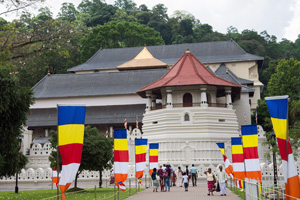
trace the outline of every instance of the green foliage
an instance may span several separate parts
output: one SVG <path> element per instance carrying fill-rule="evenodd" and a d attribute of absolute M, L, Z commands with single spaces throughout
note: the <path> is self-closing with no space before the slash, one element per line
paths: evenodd
<path fill-rule="evenodd" d="M 127 21 L 119 22 L 113 21 L 103 25 L 99 25 L 92 29 L 91 33 L 84 37 L 83 37 L 81 41 L 82 45 L 82 56 L 81 60 L 85 61 L 91 57 L 95 52 L 99 50 L 100 46 L 103 48 L 115 48 L 128 47 L 143 46 L 144 44 L 149 45 L 159 45 L 163 44 L 163 40 L 159 33 L 153 29 L 141 24 L 134 22 L 125 22 Z"/>
<path fill-rule="evenodd" d="M 1 136 L 0 145 L 0 177 L 7 176 L 11 176 L 18 172 L 24 167 L 27 162 L 27 158 L 23 154 L 19 152 L 19 145 L 18 138 L 21 138 L 22 128 L 26 121 L 26 116 L 29 111 L 29 107 L 33 102 L 32 93 L 31 89 L 25 87 L 20 84 L 17 78 L 13 73 L 9 65 L 5 65 L 0 63 L 0 89 L 1 93 L 0 98 L 0 117 L 1 115 L 0 124 L 0 138 Z"/>

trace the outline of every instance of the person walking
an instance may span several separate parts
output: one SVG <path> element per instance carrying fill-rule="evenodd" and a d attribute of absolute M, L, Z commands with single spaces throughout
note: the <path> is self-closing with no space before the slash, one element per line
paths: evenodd
<path fill-rule="evenodd" d="M 184 184 L 185 191 L 188 191 L 188 177 L 186 173 L 183 173 L 183 177 L 182 181 Z"/>
<path fill-rule="evenodd" d="M 195 164 L 192 164 L 192 168 L 190 170 L 192 181 L 193 187 L 196 186 L 197 186 L 197 170 L 195 166 L 193 165 Z"/>
<path fill-rule="evenodd" d="M 171 174 L 170 165 L 167 165 L 165 170 L 164 177 L 163 175 L 164 179 L 165 191 L 171 192 L 170 191 L 170 178 Z"/>
<path fill-rule="evenodd" d="M 222 165 L 220 165 L 219 168 L 219 172 L 217 172 L 217 180 L 219 184 L 220 190 L 221 197 L 222 196 L 226 196 L 226 190 L 227 176 L 225 172 L 225 169 L 224 171 Z"/>
<path fill-rule="evenodd" d="M 208 192 L 207 196 L 208 194 L 208 196 L 213 195 L 213 193 L 215 190 L 215 184 L 216 180 L 215 175 L 211 172 L 211 168 L 208 168 L 208 171 L 205 171 L 204 174 L 206 174 L 207 178 Z"/>
<path fill-rule="evenodd" d="M 156 168 L 154 168 L 151 176 L 153 183 L 153 192 L 158 192 L 157 189 L 159 186 L 158 173 Z"/>
<path fill-rule="evenodd" d="M 161 192 L 165 191 L 164 190 L 164 181 L 163 174 L 164 172 L 161 165 L 159 170 L 158 168 L 158 174 L 160 178 L 160 180 Z"/>
<path fill-rule="evenodd" d="M 182 183 L 183 173 L 180 166 L 178 168 L 178 186 L 182 187 Z"/>
<path fill-rule="evenodd" d="M 188 166 L 186 166 L 186 171 L 185 172 L 188 177 L 188 184 L 189 186 L 189 181 L 191 177 L 190 172 L 188 168 Z"/>

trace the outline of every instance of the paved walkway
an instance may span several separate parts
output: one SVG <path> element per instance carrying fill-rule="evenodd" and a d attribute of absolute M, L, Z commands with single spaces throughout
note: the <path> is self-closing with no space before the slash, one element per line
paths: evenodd
<path fill-rule="evenodd" d="M 228 189 L 227 190 L 227 196 L 220 196 L 220 192 L 214 192 L 214 196 L 207 196 L 207 186 L 203 184 L 202 185 L 195 187 L 189 187 L 189 191 L 185 192 L 183 187 L 171 187 L 171 191 L 169 192 L 153 192 L 153 188 L 149 188 L 139 193 L 128 198 L 126 199 L 129 200 L 187 200 L 185 199 L 192 200 L 241 200 L 241 198 L 240 197 L 236 195 Z"/>

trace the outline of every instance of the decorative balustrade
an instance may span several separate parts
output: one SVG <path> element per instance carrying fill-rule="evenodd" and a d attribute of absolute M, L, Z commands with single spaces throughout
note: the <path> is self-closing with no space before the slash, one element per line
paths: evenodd
<path fill-rule="evenodd" d="M 181 107 L 200 107 L 201 105 L 201 103 L 200 102 L 196 102 L 194 103 L 174 103 L 172 104 L 174 108 Z M 208 107 L 221 107 L 226 108 L 227 106 L 227 104 L 217 103 L 207 103 Z M 162 105 L 160 104 L 158 105 L 154 106 L 156 107 L 151 107 L 151 110 L 157 110 L 166 108 L 166 105 Z"/>

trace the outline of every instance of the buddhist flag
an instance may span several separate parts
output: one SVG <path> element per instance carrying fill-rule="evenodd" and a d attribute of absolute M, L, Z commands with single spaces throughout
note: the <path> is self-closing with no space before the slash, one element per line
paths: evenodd
<path fill-rule="evenodd" d="M 127 119 L 125 119 L 124 122 L 124 128 L 127 129 Z"/>
<path fill-rule="evenodd" d="M 139 124 L 137 119 L 136 121 L 136 126 L 137 130 L 139 128 Z"/>
<path fill-rule="evenodd" d="M 82 150 L 84 135 L 84 130 L 86 107 L 84 106 L 58 106 L 58 143 L 59 149 L 62 159 L 62 167 L 61 178 L 59 184 L 59 186 L 62 192 L 61 199 L 64 200 L 65 198 L 65 192 L 71 184 L 74 179 L 76 175 L 81 162 Z"/>
<path fill-rule="evenodd" d="M 257 180 L 260 184 L 262 180 L 262 178 L 260 166 L 258 152 L 258 138 L 257 125 L 242 125 L 241 127 L 244 157 L 245 168 L 246 172 L 246 178 L 253 179 Z"/>
<path fill-rule="evenodd" d="M 107 139 L 109 135 L 108 132 L 108 128 L 106 131 L 105 137 L 106 136 Z"/>
<path fill-rule="evenodd" d="M 128 174 L 128 168 L 129 156 L 128 152 L 127 133 L 127 129 L 114 129 L 114 167 L 115 179 L 115 183 L 119 189 L 121 189 L 124 193 L 126 189 L 124 183 L 127 178 Z"/>
<path fill-rule="evenodd" d="M 288 122 L 288 96 L 279 96 L 275 97 L 269 97 L 265 98 L 269 111 L 273 126 L 277 139 L 278 146 L 280 153 L 282 161 L 284 176 L 285 184 L 286 200 L 294 199 L 298 199 L 300 196 L 300 187 L 299 178 L 297 172 L 297 167 L 296 169 L 294 158 L 289 140 L 287 136 Z"/>
<path fill-rule="evenodd" d="M 242 138 L 240 137 L 233 137 L 232 139 L 231 137 L 232 151 L 232 162 L 234 174 L 235 182 L 238 188 L 243 188 L 243 181 L 245 178 L 245 174 L 244 159 L 242 142 Z"/>
<path fill-rule="evenodd" d="M 52 183 L 55 183 L 57 187 L 57 183 L 60 181 L 61 173 L 59 173 L 59 177 L 57 180 L 57 176 L 58 174 L 56 170 L 53 170 L 52 173 Z"/>
<path fill-rule="evenodd" d="M 149 173 L 151 177 L 154 168 L 158 169 L 158 156 L 159 144 L 157 143 L 151 143 L 153 144 L 149 144 Z"/>
<path fill-rule="evenodd" d="M 143 176 L 143 173 L 145 169 L 146 165 L 146 161 L 147 143 L 148 139 L 137 139 L 136 137 L 135 141 L 135 145 L 136 159 L 136 177 L 139 181 L 140 185 L 141 183 L 141 181 L 140 181 Z"/>
<path fill-rule="evenodd" d="M 229 160 L 225 154 L 225 147 L 224 143 L 216 143 L 220 149 L 221 153 L 222 153 L 225 165 L 225 170 L 228 175 L 233 179 L 233 168 Z"/>

